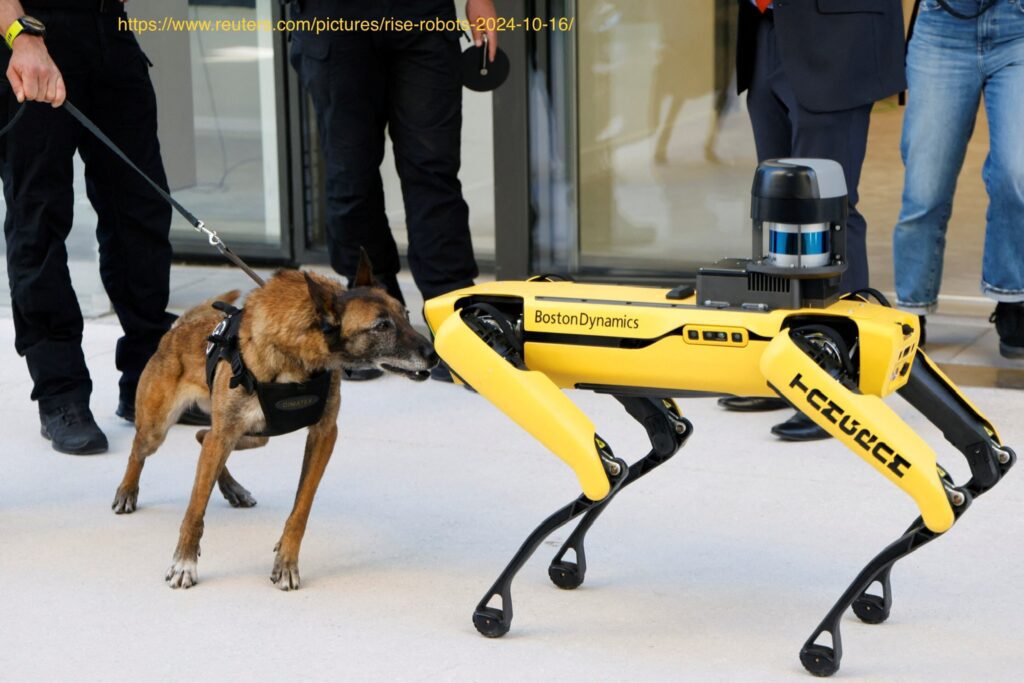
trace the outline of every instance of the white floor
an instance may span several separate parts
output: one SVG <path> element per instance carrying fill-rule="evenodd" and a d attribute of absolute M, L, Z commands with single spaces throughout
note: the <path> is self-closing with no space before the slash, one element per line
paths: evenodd
<path fill-rule="evenodd" d="M 785 414 L 729 415 L 704 398 L 681 404 L 697 428 L 689 444 L 671 461 L 624 493 L 591 532 L 587 583 L 572 593 L 551 586 L 545 568 L 567 531 L 559 531 L 525 568 L 514 587 L 515 617 L 511 634 L 497 641 L 478 636 L 469 620 L 474 606 L 534 524 L 576 495 L 576 482 L 561 463 L 478 396 L 455 386 L 393 379 L 344 386 L 340 442 L 317 499 L 301 555 L 302 591 L 282 594 L 268 581 L 274 546 L 292 502 L 301 459 L 302 435 L 281 436 L 263 450 L 238 453 L 231 469 L 260 501 L 256 508 L 236 511 L 215 493 L 207 515 L 199 585 L 186 592 L 167 589 L 163 580 L 190 491 L 197 448 L 190 428 L 177 427 L 144 472 L 138 513 L 117 517 L 108 508 L 127 456 L 133 429 L 113 416 L 117 388 L 112 349 L 119 330 L 109 317 L 87 322 L 85 346 L 96 385 L 92 407 L 112 443 L 108 455 L 80 458 L 57 454 L 40 436 L 26 368 L 13 350 L 11 321 L 0 318 L 0 410 L 5 438 L 0 497 L 0 679 L 7 681 L 98 680 L 290 680 L 514 681 L 529 680 L 809 680 L 796 658 L 800 645 L 862 565 L 916 515 L 910 500 L 836 443 L 789 445 L 774 442 L 767 428 Z M 1020 635 L 1024 629 L 1024 473 L 1016 471 L 972 508 L 954 530 L 898 566 L 894 576 L 896 602 L 890 622 L 876 627 L 845 618 L 843 680 L 1019 681 L 1024 664 Z M 642 431 L 607 397 L 574 393 L 618 453 L 631 459 L 646 446 Z M 968 393 L 1003 430 L 1006 443 L 1024 446 L 1024 393 L 972 388 Z M 949 448 L 939 446 L 943 462 L 963 481 L 965 469 Z M 941 437 L 917 415 L 909 416 L 938 445 Z"/>

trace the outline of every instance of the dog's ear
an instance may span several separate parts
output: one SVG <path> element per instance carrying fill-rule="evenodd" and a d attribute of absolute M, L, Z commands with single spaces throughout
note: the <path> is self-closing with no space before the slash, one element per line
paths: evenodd
<path fill-rule="evenodd" d="M 360 256 L 356 274 L 352 285 L 354 288 L 380 286 L 373 276 L 373 267 L 369 257 L 365 249 L 360 246 Z"/>
<path fill-rule="evenodd" d="M 328 316 L 328 302 L 330 295 L 321 284 L 319 284 L 307 271 L 302 271 L 307 285 L 308 290 L 316 312 L 321 321 L 326 320 Z"/>

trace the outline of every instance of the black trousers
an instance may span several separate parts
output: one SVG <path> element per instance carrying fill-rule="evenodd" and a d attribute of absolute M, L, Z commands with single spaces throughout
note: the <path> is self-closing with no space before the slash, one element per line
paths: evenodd
<path fill-rule="evenodd" d="M 470 285 L 478 273 L 471 242 L 467 209 L 458 177 L 461 149 L 462 103 L 460 52 L 457 33 L 425 32 L 368 33 L 348 32 L 317 36 L 298 35 L 291 59 L 313 101 L 326 168 L 327 224 L 328 246 L 333 269 L 351 280 L 355 274 L 361 246 L 368 252 L 379 280 L 401 301 L 396 276 L 400 268 L 399 254 L 386 217 L 380 166 L 384 156 L 385 128 L 389 132 L 402 189 L 409 240 L 408 260 L 416 285 L 427 299 Z"/>
<path fill-rule="evenodd" d="M 778 55 L 774 25 L 770 19 L 762 19 L 757 34 L 756 60 L 747 99 L 747 106 L 752 123 L 758 160 L 791 157 L 827 158 L 841 163 L 845 173 L 850 205 L 847 236 L 847 253 L 848 269 L 842 277 L 841 288 L 846 292 L 868 287 L 868 265 L 866 247 L 866 221 L 857 209 L 859 180 L 865 155 L 872 104 L 837 112 L 812 112 L 799 105 Z"/>
<path fill-rule="evenodd" d="M 17 352 L 25 357 L 34 385 L 31 397 L 46 411 L 69 401 L 88 400 L 92 385 L 81 347 L 83 321 L 69 274 L 65 241 L 73 225 L 73 156 L 78 150 L 85 164 L 87 196 L 96 212 L 101 279 L 125 333 L 117 342 L 115 357 L 122 398 L 133 399 L 141 372 L 174 318 L 167 313 L 171 251 L 169 240 L 170 209 L 147 185 L 64 110 L 33 102 L 12 131 L 0 141 L 0 161 L 7 211 L 4 227 Z M 47 46 L 65 81 L 69 99 L 88 116 L 150 176 L 167 187 L 158 141 L 156 100 L 148 73 L 149 63 L 131 32 L 118 30 L 117 14 L 64 10 L 32 10 L 48 27 Z M 4 79 L 0 114 L 7 121 L 19 106 Z M 6 71 L 9 52 L 5 50 L 0 68 Z"/>

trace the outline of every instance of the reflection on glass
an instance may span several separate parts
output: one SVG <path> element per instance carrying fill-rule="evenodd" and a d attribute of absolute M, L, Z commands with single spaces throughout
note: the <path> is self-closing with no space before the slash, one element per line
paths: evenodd
<path fill-rule="evenodd" d="M 735 0 L 648 0 L 611 2 L 603 1 L 579 3 L 578 68 L 579 100 L 580 260 L 581 269 L 672 273 L 693 268 L 697 263 L 749 251 L 749 183 L 755 160 L 748 120 L 734 94 Z"/>
<path fill-rule="evenodd" d="M 176 141 L 168 141 L 162 130 L 162 140 L 171 183 L 177 198 L 211 227 L 227 238 L 232 237 L 237 241 L 277 245 L 280 240 L 280 192 L 277 181 L 277 137 L 275 109 L 274 54 L 273 34 L 259 31 L 192 31 L 189 37 L 192 114 L 192 130 L 181 130 Z M 196 20 L 256 20 L 270 17 L 270 0 L 234 0 L 230 2 L 189 0 L 187 17 Z M 175 157 L 181 154 L 174 143 L 194 148 L 194 175 L 190 184 L 187 172 L 182 175 L 174 173 Z M 189 240 L 200 239 L 184 220 L 176 216 L 172 228 L 172 236 Z"/>

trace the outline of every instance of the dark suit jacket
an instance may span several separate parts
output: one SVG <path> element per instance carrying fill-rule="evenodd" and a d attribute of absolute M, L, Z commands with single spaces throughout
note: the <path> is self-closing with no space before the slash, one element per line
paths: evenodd
<path fill-rule="evenodd" d="M 807 110 L 819 112 L 840 111 L 871 103 L 905 89 L 905 44 L 902 0 L 775 0 L 774 18 L 780 60 L 798 101 Z M 739 93 L 749 88 L 753 74 L 759 13 L 749 0 L 740 0 L 740 15 L 737 51 L 737 74 Z"/>

